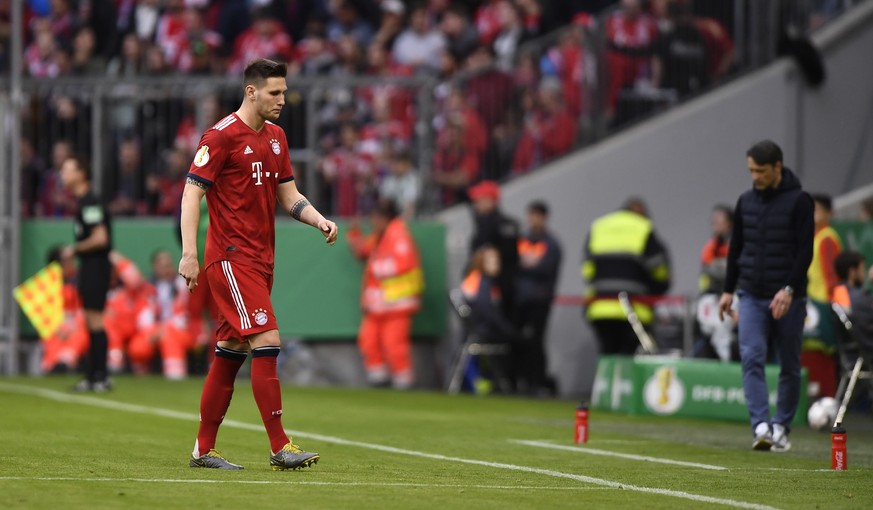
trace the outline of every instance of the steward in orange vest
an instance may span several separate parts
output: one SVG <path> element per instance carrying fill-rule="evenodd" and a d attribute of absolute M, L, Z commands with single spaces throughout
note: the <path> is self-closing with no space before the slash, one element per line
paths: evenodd
<path fill-rule="evenodd" d="M 366 262 L 364 270 L 361 301 L 363 316 L 358 336 L 358 341 L 369 383 L 377 386 L 391 384 L 396 388 L 405 389 L 411 387 L 414 381 L 410 337 L 413 315 L 419 310 L 424 281 L 417 247 L 404 221 L 399 217 L 394 202 L 381 199 L 371 215 L 373 232 L 365 238 L 357 228 L 350 228 L 348 235 L 348 242 L 355 255 Z"/>

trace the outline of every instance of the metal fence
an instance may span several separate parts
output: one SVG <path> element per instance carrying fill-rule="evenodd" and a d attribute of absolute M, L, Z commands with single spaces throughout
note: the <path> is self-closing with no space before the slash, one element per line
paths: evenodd
<path fill-rule="evenodd" d="M 290 77 L 286 107 L 278 122 L 286 131 L 300 187 L 324 211 L 352 216 L 366 211 L 378 191 L 378 180 L 391 172 L 397 155 L 409 154 L 421 182 L 419 212 L 428 213 L 465 198 L 463 188 L 479 179 L 505 179 L 524 174 L 578 147 L 595 142 L 638 119 L 648 116 L 777 57 L 787 36 L 807 34 L 861 0 L 699 0 L 694 3 L 696 19 L 714 19 L 731 40 L 730 61 L 706 82 L 685 90 L 653 80 L 651 68 L 659 48 L 621 50 L 611 38 L 610 11 L 594 17 L 574 19 L 567 28 L 520 46 L 511 60 L 492 59 L 486 50 L 467 61 L 468 68 L 446 80 L 431 75 Z M 0 195 L 0 247 L 4 261 L 0 277 L 0 344 L 7 345 L 15 338 L 17 310 L 9 297 L 12 286 L 19 280 L 17 265 L 19 223 L 22 217 L 64 215 L 70 203 L 58 184 L 55 169 L 67 154 L 74 151 L 90 156 L 95 186 L 121 215 L 175 214 L 178 203 L 173 185 L 183 180 L 201 132 L 239 105 L 242 87 L 238 78 L 192 76 L 63 78 L 50 80 L 22 79 L 17 71 L 8 80 L 0 76 L 0 165 L 3 189 Z M 14 70 L 22 69 L 21 26 L 13 25 L 10 61 Z M 683 24 L 673 13 L 659 21 L 658 31 L 667 35 Z M 356 150 L 343 155 L 343 129 L 353 125 Z M 630 61 L 636 68 L 628 82 L 615 84 L 616 70 Z M 677 66 L 672 72 L 693 78 L 697 68 Z M 353 207 L 344 206 L 350 193 L 356 199 Z M 20 10 L 20 2 L 13 2 L 13 11 Z M 15 372 L 12 360 L 5 371 Z"/>

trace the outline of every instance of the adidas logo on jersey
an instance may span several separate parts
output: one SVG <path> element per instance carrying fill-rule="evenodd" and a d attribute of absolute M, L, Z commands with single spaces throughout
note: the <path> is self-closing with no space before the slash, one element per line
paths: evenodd
<path fill-rule="evenodd" d="M 250 146 L 246 146 L 245 151 L 244 149 L 244 154 L 251 154 L 255 151 L 252 150 Z"/>

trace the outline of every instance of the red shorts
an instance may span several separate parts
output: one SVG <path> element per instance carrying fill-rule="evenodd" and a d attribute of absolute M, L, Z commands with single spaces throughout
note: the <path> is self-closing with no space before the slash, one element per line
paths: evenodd
<path fill-rule="evenodd" d="M 248 337 L 269 330 L 278 329 L 270 298 L 273 281 L 273 275 L 252 267 L 226 261 L 219 261 L 210 265 L 205 272 L 218 311 L 216 337 L 217 341 L 235 340 L 241 342 L 246 341 Z"/>

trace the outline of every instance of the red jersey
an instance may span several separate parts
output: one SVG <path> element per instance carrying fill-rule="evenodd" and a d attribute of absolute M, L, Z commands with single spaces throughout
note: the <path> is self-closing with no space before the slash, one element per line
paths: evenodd
<path fill-rule="evenodd" d="M 205 266 L 225 260 L 256 267 L 272 274 L 274 259 L 275 235 L 275 214 L 278 184 L 294 180 L 285 132 L 281 128 L 267 121 L 259 133 L 252 129 L 233 112 L 203 134 L 197 151 L 187 176 L 210 186 L 207 199 L 209 222 L 205 253 Z"/>

